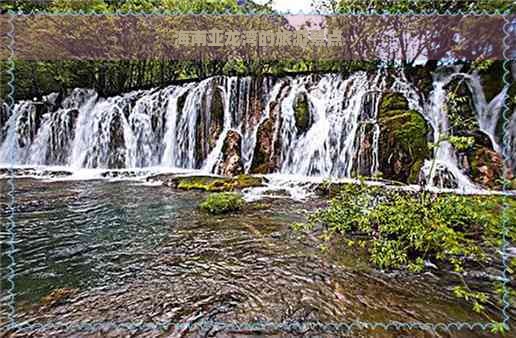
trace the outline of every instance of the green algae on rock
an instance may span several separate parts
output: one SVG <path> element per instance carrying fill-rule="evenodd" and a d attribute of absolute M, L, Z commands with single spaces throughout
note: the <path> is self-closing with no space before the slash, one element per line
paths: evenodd
<path fill-rule="evenodd" d="M 221 214 L 240 210 L 245 203 L 245 202 L 241 194 L 233 192 L 224 192 L 220 193 L 215 193 L 211 194 L 207 197 L 205 201 L 200 204 L 201 208 L 213 214 Z"/>
<path fill-rule="evenodd" d="M 161 182 L 165 185 L 173 188 L 185 190 L 198 190 L 212 192 L 216 192 L 240 190 L 246 188 L 263 186 L 265 182 L 265 178 L 259 176 L 241 175 L 235 177 L 213 176 L 188 176 L 172 174 L 159 174 L 147 178 L 147 181 L 156 182 Z"/>

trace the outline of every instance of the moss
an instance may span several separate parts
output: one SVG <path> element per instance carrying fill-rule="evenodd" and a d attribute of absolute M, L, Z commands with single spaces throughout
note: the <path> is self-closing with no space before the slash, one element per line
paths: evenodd
<path fill-rule="evenodd" d="M 204 209 L 213 214 L 220 214 L 240 210 L 245 203 L 244 199 L 242 197 L 239 193 L 227 192 L 219 193 L 210 194 L 204 202 L 200 204 L 200 208 Z"/>
<path fill-rule="evenodd" d="M 429 132 L 429 127 L 425 120 L 417 111 L 406 109 L 408 105 L 407 101 L 400 93 L 388 93 L 383 96 L 380 106 L 379 117 L 380 130 L 379 149 L 380 149 L 379 158 L 380 165 L 379 170 L 384 174 L 384 178 L 401 182 L 410 183 L 416 183 L 420 170 L 425 158 L 430 157 L 430 150 L 428 146 L 427 136 Z"/>
<path fill-rule="evenodd" d="M 410 184 L 416 184 L 418 181 L 419 174 L 423 165 L 424 161 L 425 160 L 418 159 L 412 166 L 410 170 L 410 175 L 407 182 Z"/>
<path fill-rule="evenodd" d="M 249 175 L 238 175 L 240 176 L 229 178 L 221 177 L 223 178 L 208 176 L 199 176 L 179 177 L 175 178 L 175 184 L 172 185 L 178 189 L 187 190 L 199 190 L 211 192 L 228 191 L 238 190 L 251 187 L 263 186 L 263 178 Z"/>
<path fill-rule="evenodd" d="M 408 108 L 408 102 L 407 100 L 402 94 L 394 92 L 389 92 L 391 93 L 387 93 L 382 97 L 382 101 L 380 107 L 380 115 L 384 115 L 382 113 L 395 110 L 407 110 Z"/>
<path fill-rule="evenodd" d="M 428 131 L 426 122 L 422 116 L 415 111 L 410 111 L 398 117 L 406 121 L 401 128 L 394 131 L 397 139 L 400 141 L 402 146 L 412 155 L 417 159 L 422 159 L 428 154 L 428 144 L 426 137 Z"/>
<path fill-rule="evenodd" d="M 391 140 L 398 144 L 408 153 L 416 159 L 422 159 L 429 153 L 428 144 L 426 137 L 428 130 L 427 124 L 423 117 L 416 111 L 411 111 L 393 110 L 386 113 L 387 117 L 381 120 L 382 124 L 387 127 Z"/>
<path fill-rule="evenodd" d="M 311 121 L 310 114 L 309 105 L 307 96 L 303 92 L 303 94 L 297 96 L 294 103 L 295 121 L 296 127 L 298 130 L 298 134 L 304 133 L 309 129 Z"/>

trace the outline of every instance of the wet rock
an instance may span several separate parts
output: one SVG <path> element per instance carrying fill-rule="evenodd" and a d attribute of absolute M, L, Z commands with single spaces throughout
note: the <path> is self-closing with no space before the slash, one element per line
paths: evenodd
<path fill-rule="evenodd" d="M 270 172 L 272 168 L 271 167 L 270 156 L 272 151 L 273 143 L 273 125 L 271 119 L 266 119 L 258 128 L 257 132 L 256 145 L 254 151 L 253 159 L 250 170 L 253 173 L 265 174 Z"/>
<path fill-rule="evenodd" d="M 241 148 L 242 138 L 240 134 L 233 130 L 231 130 L 227 133 L 222 150 L 222 160 L 218 167 L 217 172 L 225 176 L 235 176 L 243 173 L 243 165 L 241 159 Z"/>
<path fill-rule="evenodd" d="M 42 121 L 42 116 L 48 112 L 47 107 L 41 102 L 26 102 L 18 111 L 19 117 L 16 126 L 17 143 L 20 148 L 24 148 L 29 146 L 33 141 L 36 136 Z"/>
<path fill-rule="evenodd" d="M 413 110 L 408 110 L 408 104 L 405 98 L 401 94 L 393 93 L 387 93 L 382 99 L 378 119 L 380 127 L 379 148 L 379 168 L 384 178 L 401 182 L 410 183 L 416 183 L 421 167 L 423 166 L 424 160 L 430 156 L 430 150 L 428 146 L 427 135 L 430 130 L 424 118 L 417 112 Z"/>
<path fill-rule="evenodd" d="M 7 123 L 9 118 L 8 111 L 8 107 L 6 103 L 2 100 L 0 100 L 0 144 L 3 142 L 7 134 Z"/>
<path fill-rule="evenodd" d="M 298 135 L 306 132 L 310 127 L 313 122 L 313 119 L 310 113 L 310 108 L 308 99 L 306 93 L 300 93 L 294 101 L 294 105 L 295 121 L 296 127 L 298 131 Z"/>
<path fill-rule="evenodd" d="M 75 136 L 75 125 L 79 114 L 79 110 L 75 109 L 63 110 L 53 113 L 53 118 L 49 140 L 49 148 L 46 157 L 46 163 L 50 163 L 62 165 L 66 165 L 68 159 L 69 151 Z"/>
<path fill-rule="evenodd" d="M 491 66 L 486 69 L 479 72 L 481 84 L 484 92 L 485 97 L 488 102 L 492 100 L 495 96 L 501 92 L 503 88 L 503 83 L 502 79 L 504 74 L 502 62 L 498 61 L 494 61 Z"/>
<path fill-rule="evenodd" d="M 408 68 L 408 72 L 407 74 L 409 78 L 416 87 L 423 93 L 425 97 L 428 97 L 433 87 L 432 84 L 433 81 L 432 76 L 432 67 L 429 65 L 416 65 L 416 66 Z"/>
<path fill-rule="evenodd" d="M 110 154 L 107 166 L 110 168 L 118 169 L 125 168 L 125 139 L 123 131 L 124 129 L 122 125 L 122 117 L 120 114 L 116 114 L 113 118 L 111 122 L 110 127 L 111 138 L 109 146 L 109 154 Z"/>
<path fill-rule="evenodd" d="M 195 153 L 196 163 L 196 168 L 200 168 L 203 161 L 214 148 L 223 128 L 224 120 L 224 102 L 222 90 L 219 87 L 218 79 L 215 79 L 206 93 L 201 103 L 202 108 L 197 118 L 196 140 L 197 140 Z"/>
<path fill-rule="evenodd" d="M 106 178 L 138 178 L 149 174 L 149 171 L 135 170 L 109 170 L 111 171 L 106 171 L 101 173 L 100 176 Z"/>
<path fill-rule="evenodd" d="M 370 171 L 373 169 L 373 153 L 374 133 L 377 126 L 373 123 L 362 123 L 360 127 L 355 140 L 356 148 L 358 149 L 355 156 L 353 160 L 353 169 L 352 169 L 354 176 L 372 176 L 376 174 Z"/>
<path fill-rule="evenodd" d="M 490 188 L 501 188 L 501 180 L 503 177 L 504 168 L 502 159 L 500 155 L 487 147 L 478 146 L 472 154 L 467 157 L 470 164 L 470 174 L 474 182 Z"/>

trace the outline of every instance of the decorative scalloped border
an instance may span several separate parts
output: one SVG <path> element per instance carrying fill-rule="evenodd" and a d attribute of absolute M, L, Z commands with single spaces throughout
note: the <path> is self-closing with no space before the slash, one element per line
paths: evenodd
<path fill-rule="evenodd" d="M 16 148 L 10 151 L 10 163 L 13 164 L 9 169 L 9 174 L 8 183 L 10 190 L 8 193 L 8 207 L 9 213 L 7 218 L 8 222 L 6 228 L 8 235 L 7 241 L 8 249 L 6 253 L 9 262 L 7 268 L 7 279 L 8 287 L 7 291 L 9 303 L 7 304 L 8 312 L 8 328 L 16 328 L 16 322 L 15 286 L 16 266 L 16 261 L 15 257 L 16 245 L 16 227 L 15 214 L 16 202 L 15 195 L 16 187 L 15 174 L 13 168 L 16 157 Z M 9 67 L 6 72 L 9 77 L 8 85 L 9 91 L 7 95 L 8 107 L 9 112 L 13 111 L 15 103 L 15 61 L 15 28 L 13 20 L 14 16 L 10 14 L 8 22 L 9 28 L 7 35 L 9 38 L 9 42 L 7 46 L 9 53 L 8 61 Z"/>
<path fill-rule="evenodd" d="M 506 86 L 511 83 L 510 79 L 511 73 L 509 67 L 514 60 L 510 60 L 508 43 L 510 31 L 510 22 L 507 17 L 511 10 L 501 11 L 497 9 L 493 12 L 481 11 L 464 11 L 436 13 L 432 11 L 417 12 L 413 11 L 404 12 L 394 11 L 385 12 L 373 10 L 369 12 L 352 11 L 344 14 L 334 14 L 310 12 L 306 13 L 301 10 L 296 13 L 285 11 L 277 11 L 270 13 L 263 11 L 252 11 L 248 13 L 236 14 L 231 13 L 217 14 L 169 11 L 131 12 L 121 11 L 107 12 L 84 11 L 55 13 L 32 11 L 25 13 L 8 10 L 10 31 L 6 34 L 10 40 L 8 46 L 9 54 L 7 74 L 11 77 L 8 82 L 9 92 L 7 96 L 9 111 L 13 111 L 15 103 L 14 97 L 15 91 L 15 28 L 13 20 L 15 16 L 45 15 L 56 16 L 95 16 L 112 15 L 127 16 L 212 15 L 216 16 L 229 15 L 243 15 L 247 16 L 264 15 L 314 15 L 337 16 L 349 15 L 358 16 L 371 16 L 375 15 L 390 16 L 457 16 L 461 15 L 478 16 L 492 16 L 503 15 L 505 22 L 503 28 L 504 33 L 503 44 L 504 48 L 503 75 L 503 82 Z M 78 325 L 71 326 L 67 323 L 35 324 L 17 324 L 16 319 L 15 290 L 16 262 L 15 256 L 16 246 L 16 224 L 15 220 L 16 212 L 16 184 L 14 169 L 16 148 L 11 153 L 12 165 L 9 170 L 9 177 L 8 182 L 10 189 L 8 193 L 8 223 L 6 227 L 8 234 L 8 250 L 6 254 L 9 259 L 7 278 L 8 284 L 8 320 L 7 329 L 24 331 L 31 329 L 42 330 L 66 327 L 88 332 L 93 332 L 103 329 L 123 328 L 129 331 L 141 329 L 139 328 L 166 330 L 173 326 L 186 327 L 183 323 L 175 324 L 168 321 L 160 324 L 153 324 L 129 322 L 118 323 L 112 322 L 104 322 L 82 323 Z M 381 328 L 385 330 L 394 329 L 423 330 L 433 332 L 440 330 L 447 331 L 468 329 L 472 330 L 477 329 L 486 330 L 494 328 L 494 323 L 468 322 L 434 323 L 412 322 L 405 323 L 394 321 L 384 323 L 355 320 L 348 323 L 324 323 L 315 325 L 335 329 L 331 332 L 350 332 L 354 329 L 372 329 Z M 508 244 L 507 237 L 509 220 L 507 212 L 509 206 L 505 195 L 502 216 L 502 234 L 501 255 L 504 268 L 502 276 L 503 293 L 502 316 L 505 329 L 509 329 L 509 316 L 507 311 L 510 307 L 508 284 L 510 280 L 508 276 L 507 248 Z M 276 324 L 262 321 L 252 323 L 232 324 L 215 321 L 202 321 L 192 326 L 215 327 L 220 329 L 229 328 L 267 328 L 281 331 L 303 333 L 303 328 L 315 326 L 312 324 L 294 321 L 290 321 Z M 509 106 L 507 102 L 510 98 L 507 96 L 503 104 L 503 144 L 502 155 L 505 160 L 510 159 L 509 146 L 510 139 L 509 132 Z M 508 182 L 504 180 L 503 191 L 508 190 Z"/>
<path fill-rule="evenodd" d="M 502 274 L 502 288 L 503 292 L 502 299 L 502 315 L 504 327 L 509 328 L 509 318 L 508 310 L 511 306 L 510 301 L 510 291 L 508 287 L 510 280 L 508 273 L 508 255 L 507 248 L 509 243 L 507 239 L 508 231 L 508 226 L 510 222 L 508 211 L 510 207 L 507 200 L 507 196 L 504 194 L 503 204 L 503 208 L 501 220 L 502 224 L 502 239 L 501 248 L 502 264 L 504 267 Z M 511 23 L 508 18 L 504 16 L 504 24 L 503 29 L 504 33 L 503 42 L 504 49 L 503 54 L 504 59 L 503 64 L 503 73 L 502 77 L 504 86 L 508 86 L 512 83 L 511 79 L 512 75 L 510 69 L 511 65 L 514 61 L 509 53 L 514 52 L 509 48 L 511 29 Z M 511 98 L 508 93 L 503 102 L 502 119 L 502 131 L 503 136 L 502 145 L 502 154 L 504 166 L 504 170 L 508 170 L 505 166 L 511 158 L 510 133 L 509 119 L 510 109 L 508 102 Z M 509 182 L 504 179 L 502 188 L 504 192 L 509 189 Z M 512 26 L 512 31 L 516 28 Z"/>

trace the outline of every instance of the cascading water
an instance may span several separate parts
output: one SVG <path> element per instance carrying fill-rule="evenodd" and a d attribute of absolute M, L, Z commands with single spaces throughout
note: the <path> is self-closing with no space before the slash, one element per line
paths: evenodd
<path fill-rule="evenodd" d="M 480 129 L 488 135 L 496 151 L 500 150 L 495 133 L 502 103 L 507 91 L 507 87 L 490 101 L 486 101 L 478 75 L 455 72 L 444 75 L 434 74 L 433 88 L 427 99 L 401 72 L 390 81 L 386 72 L 379 70 L 375 76 L 360 71 L 346 78 L 336 74 L 298 76 L 278 79 L 264 78 L 212 77 L 199 82 L 193 82 L 157 89 L 136 91 L 110 98 L 101 98 L 92 90 L 76 89 L 61 102 L 51 104 L 47 101 L 56 101 L 56 95 L 47 97 L 45 102 L 22 101 L 17 103 L 1 130 L 0 163 L 26 165 L 63 165 L 75 168 L 134 168 L 157 167 L 199 169 L 212 173 L 222 173 L 224 152 L 229 133 L 238 135 L 241 166 L 244 172 L 252 172 L 257 147 L 263 146 L 264 140 L 257 139 L 260 128 L 268 126 L 269 172 L 302 176 L 337 177 L 351 177 L 357 175 L 374 176 L 379 168 L 378 160 L 380 129 L 378 122 L 378 112 L 383 92 L 390 91 L 398 92 L 406 97 L 410 108 L 420 112 L 432 128 L 435 146 L 433 158 L 425 162 L 421 174 L 427 183 L 438 186 L 445 180 L 453 180 L 459 189 L 478 189 L 460 169 L 454 147 L 445 139 L 449 130 L 448 114 L 444 108 L 447 101 L 447 85 L 452 79 L 461 78 L 472 92 L 474 107 Z M 306 105 L 304 125 L 300 125 L 296 106 L 300 100 Z"/>

